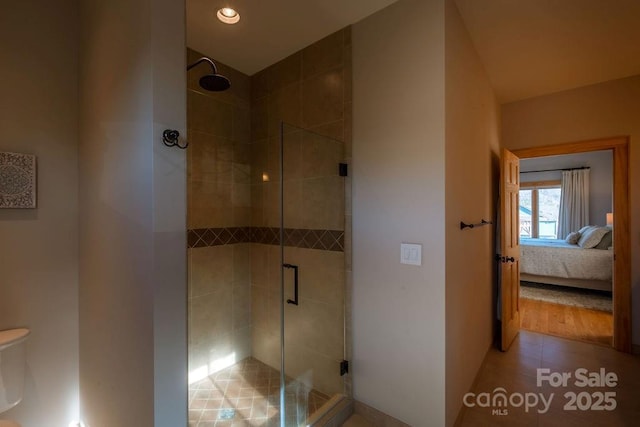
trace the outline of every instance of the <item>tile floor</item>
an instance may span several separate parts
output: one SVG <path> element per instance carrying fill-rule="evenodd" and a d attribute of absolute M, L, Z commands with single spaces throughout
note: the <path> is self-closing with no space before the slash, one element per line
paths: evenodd
<path fill-rule="evenodd" d="M 534 393 L 544 396 L 547 401 L 553 396 L 546 412 L 538 413 L 543 410 L 542 402 L 526 411 L 524 406 L 509 405 L 505 408 L 508 413 L 504 415 L 492 415 L 492 407 L 476 407 L 463 409 L 460 426 L 532 426 L 547 427 L 560 426 L 564 427 L 635 426 L 640 425 L 640 357 L 618 352 L 611 348 L 521 330 L 509 351 L 504 353 L 493 348 L 488 354 L 473 391 L 477 395 L 486 392 L 492 397 L 494 389 L 501 387 L 506 390 L 506 395 Z M 577 379 L 575 371 L 582 367 L 591 372 L 598 372 L 602 369 L 616 374 L 618 378 L 617 386 L 611 387 L 578 387 L 575 383 Z M 547 380 L 541 386 L 537 385 L 537 368 L 548 368 L 553 375 L 571 374 L 566 386 L 553 387 Z M 605 407 L 614 405 L 603 400 L 604 392 L 615 393 L 613 400 L 616 406 L 614 410 L 589 410 L 598 400 Z M 571 393 L 575 393 L 579 399 L 571 406 Z M 518 397 L 513 401 L 518 404 Z"/>
<path fill-rule="evenodd" d="M 280 372 L 253 358 L 247 358 L 232 366 L 191 385 L 189 391 L 189 427 L 208 427 L 233 426 L 252 427 L 263 426 L 268 427 L 280 425 Z M 328 401 L 329 397 L 315 390 L 309 390 L 295 381 L 289 380 L 286 387 L 286 396 L 287 418 L 293 420 L 312 414 Z M 298 414 L 296 408 L 296 395 L 303 404 Z"/>

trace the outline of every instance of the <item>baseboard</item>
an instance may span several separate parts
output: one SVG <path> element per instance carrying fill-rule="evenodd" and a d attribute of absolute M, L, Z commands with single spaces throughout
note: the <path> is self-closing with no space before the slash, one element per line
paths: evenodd
<path fill-rule="evenodd" d="M 468 391 L 474 390 L 479 382 L 481 372 L 483 371 L 486 364 L 488 355 L 490 351 L 498 345 L 493 339 L 492 342 L 486 350 L 485 355 L 481 364 Z M 465 410 L 465 407 L 462 403 L 454 422 L 454 426 L 460 426 L 462 422 Z"/>
<path fill-rule="evenodd" d="M 407 424 L 397 419 L 374 408 L 356 400 L 354 403 L 354 407 L 355 413 L 359 415 L 375 427 L 384 427 L 388 426 L 401 427 L 412 427 Z"/>

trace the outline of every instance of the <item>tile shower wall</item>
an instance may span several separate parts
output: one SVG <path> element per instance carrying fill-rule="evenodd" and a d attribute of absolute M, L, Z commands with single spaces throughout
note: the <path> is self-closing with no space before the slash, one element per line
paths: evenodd
<path fill-rule="evenodd" d="M 189 265 L 190 373 L 206 366 L 207 374 L 217 369 L 215 362 L 233 354 L 237 361 L 250 355 L 275 368 L 280 369 L 280 329 L 279 168 L 280 120 L 318 133 L 288 132 L 285 141 L 285 261 L 300 264 L 301 307 L 286 307 L 287 375 L 298 376 L 313 368 L 315 388 L 328 394 L 345 391 L 339 372 L 339 363 L 343 358 L 343 325 L 345 293 L 345 270 L 350 271 L 350 227 L 345 227 L 345 213 L 350 214 L 350 202 L 345 207 L 345 195 L 350 196 L 350 180 L 337 176 L 337 163 L 350 158 L 351 130 L 351 30 L 347 28 L 331 35 L 260 72 L 250 78 L 217 62 L 220 73 L 229 77 L 232 83 L 231 91 L 211 94 L 199 88 L 197 81 L 207 70 L 206 66 L 194 68 L 189 74 L 188 109 L 189 147 Z M 189 64 L 202 56 L 189 49 Z"/>
<path fill-rule="evenodd" d="M 208 92 L 199 87 L 197 79 L 211 71 L 207 64 L 201 64 L 188 73 L 188 169 L 188 226 L 190 230 L 219 229 L 244 229 L 250 225 L 250 84 L 249 77 L 220 63 L 216 63 L 220 72 L 232 81 L 231 89 L 224 92 Z M 250 245 L 246 239 L 235 243 L 215 246 L 189 244 L 189 370 L 191 379 L 199 378 L 251 355 L 251 326 Z M 204 55 L 188 49 L 188 64 L 192 63 Z"/>
<path fill-rule="evenodd" d="M 350 229 L 345 230 L 345 178 L 337 176 L 337 163 L 350 156 L 351 122 L 351 50 L 350 27 L 333 34 L 254 75 L 251 79 L 251 223 L 253 227 L 278 227 L 280 223 L 279 184 L 280 121 L 347 143 L 346 147 L 319 136 L 287 129 L 284 144 L 284 207 L 285 227 L 300 230 L 328 230 L 350 233 Z M 329 251 L 289 245 L 285 246 L 285 262 L 300 265 L 300 306 L 287 305 L 285 313 L 286 363 L 287 375 L 295 377 L 312 374 L 314 387 L 325 394 L 344 392 L 342 379 L 338 374 L 340 362 L 343 358 L 343 330 L 345 286 L 345 255 L 349 250 L 350 234 L 344 234 L 341 251 Z M 258 243 L 251 243 L 251 259 L 253 356 L 276 368 L 280 366 L 280 255 L 278 246 Z M 292 292 L 292 282 L 287 274 L 286 288 Z"/>

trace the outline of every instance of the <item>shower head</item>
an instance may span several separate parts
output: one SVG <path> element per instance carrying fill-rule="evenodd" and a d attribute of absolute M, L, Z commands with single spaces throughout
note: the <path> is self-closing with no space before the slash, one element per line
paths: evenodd
<path fill-rule="evenodd" d="M 202 57 L 197 61 L 187 67 L 187 71 L 188 71 L 201 63 L 206 62 L 210 65 L 212 69 L 212 73 L 203 76 L 199 79 L 199 83 L 202 88 L 209 91 L 223 91 L 228 89 L 231 85 L 229 79 L 222 75 L 217 73 L 217 68 L 214 62 L 210 59 L 206 57 Z"/>
<path fill-rule="evenodd" d="M 204 76 L 199 79 L 199 83 L 202 88 L 209 91 L 222 91 L 227 90 L 230 86 L 230 81 L 225 77 L 219 74 L 215 73 L 213 74 L 209 74 Z"/>

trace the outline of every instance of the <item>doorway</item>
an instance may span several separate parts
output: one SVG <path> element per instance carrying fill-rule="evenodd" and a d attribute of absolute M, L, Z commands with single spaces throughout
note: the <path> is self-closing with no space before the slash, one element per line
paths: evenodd
<path fill-rule="evenodd" d="M 629 146 L 628 137 L 615 137 L 610 138 L 531 148 L 527 149 L 514 150 L 513 154 L 521 159 L 579 153 L 584 153 L 605 150 L 611 150 L 613 158 L 613 206 L 612 219 L 614 224 L 613 233 L 613 347 L 620 351 L 631 352 L 631 294 L 629 204 L 628 196 L 629 182 L 628 158 Z"/>
<path fill-rule="evenodd" d="M 597 151 L 524 159 L 520 160 L 519 220 L 520 228 L 520 300 L 522 329 L 577 340 L 611 346 L 613 337 L 612 294 L 613 252 L 612 244 L 613 176 L 613 150 Z M 587 226 L 583 234 L 577 231 Z"/>

